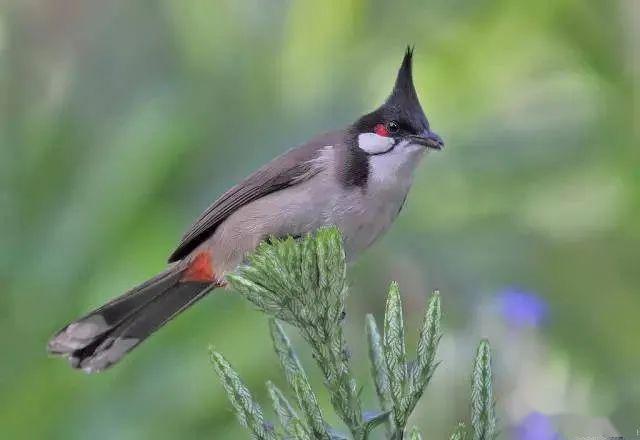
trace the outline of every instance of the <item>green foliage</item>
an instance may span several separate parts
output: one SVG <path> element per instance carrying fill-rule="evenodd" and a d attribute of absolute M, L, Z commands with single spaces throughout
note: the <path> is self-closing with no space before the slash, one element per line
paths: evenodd
<path fill-rule="evenodd" d="M 327 429 L 316 397 L 312 390 L 304 370 L 291 346 L 288 338 L 279 324 L 273 319 L 270 320 L 271 333 L 275 350 L 280 360 L 283 371 L 289 384 L 295 393 L 299 407 L 302 409 L 308 427 L 314 438 L 323 439 L 328 439 Z"/>
<path fill-rule="evenodd" d="M 369 351 L 369 357 L 372 376 L 381 410 L 385 412 L 391 412 L 393 405 L 393 401 L 391 397 L 388 373 L 380 336 L 374 316 L 369 313 L 366 317 L 366 329 Z M 386 421 L 386 429 L 389 436 L 393 431 L 393 419 L 388 417 Z"/>
<path fill-rule="evenodd" d="M 409 363 L 406 358 L 406 353 L 401 299 L 397 283 L 392 283 L 388 295 L 385 316 L 385 329 L 383 343 L 393 405 L 393 423 L 402 431 L 408 419 L 424 391 L 435 369 L 435 355 L 441 335 L 440 330 L 440 323 L 441 313 L 439 292 L 434 292 L 428 303 L 421 327 L 417 350 L 417 356 L 415 360 Z"/>
<path fill-rule="evenodd" d="M 454 430 L 450 437 L 450 440 L 465 440 L 467 437 L 466 427 L 463 423 L 459 423 Z"/>
<path fill-rule="evenodd" d="M 478 347 L 474 363 L 472 378 L 471 405 L 471 421 L 473 429 L 473 440 L 493 440 L 495 437 L 496 421 L 494 411 L 494 407 L 495 403 L 493 397 L 492 385 L 491 354 L 488 340 L 483 340 Z"/>
<path fill-rule="evenodd" d="M 411 431 L 409 437 L 410 440 L 422 440 L 423 437 L 422 436 L 418 428 L 414 426 Z"/>
<path fill-rule="evenodd" d="M 277 438 L 271 428 L 265 424 L 261 407 L 253 398 L 251 394 L 236 372 L 221 354 L 211 351 L 211 360 L 215 370 L 219 377 L 234 408 L 241 425 L 247 427 L 251 432 L 254 438 L 261 440 L 274 440 Z"/>
<path fill-rule="evenodd" d="M 393 411 L 394 422 L 396 426 L 403 427 L 406 421 L 406 395 L 409 387 L 407 383 L 408 379 L 408 368 L 406 360 L 406 351 L 404 333 L 404 328 L 401 301 L 397 284 L 394 282 L 390 287 L 387 299 L 384 323 L 384 329 L 383 346 L 389 378 L 391 395 L 394 406 Z"/>
<path fill-rule="evenodd" d="M 267 387 L 275 410 L 279 418 L 279 420 L 284 430 L 285 435 L 289 437 L 301 439 L 309 439 L 313 438 L 310 431 L 307 426 L 299 417 L 295 410 L 280 390 L 270 381 L 267 381 Z"/>
<path fill-rule="evenodd" d="M 331 402 L 335 410 L 356 438 L 363 437 L 366 428 L 358 396 L 358 387 L 352 374 L 341 322 L 344 311 L 344 301 L 346 293 L 346 262 L 340 234 L 333 229 L 325 228 L 318 231 L 315 238 L 308 236 L 298 242 L 291 238 L 262 243 L 249 258 L 249 264 L 227 277 L 230 284 L 261 310 L 300 329 L 304 338 L 310 345 L 330 391 Z M 283 350 L 288 341 L 275 322 L 272 326 L 272 335 L 285 370 L 291 375 L 290 365 L 298 363 L 291 360 L 283 360 Z M 311 415 L 318 424 L 317 413 Z"/>
<path fill-rule="evenodd" d="M 372 315 L 366 317 L 366 329 L 372 376 L 381 411 L 363 411 L 356 381 L 352 374 L 347 346 L 343 336 L 342 324 L 346 286 L 346 264 L 341 235 L 336 228 L 325 228 L 298 241 L 289 238 L 261 244 L 245 265 L 226 278 L 232 286 L 262 311 L 272 316 L 269 322 L 271 337 L 286 379 L 296 398 L 297 410 L 271 381 L 266 384 L 282 429 L 276 432 L 263 418 L 262 411 L 236 373 L 218 352 L 212 354 L 214 365 L 240 421 L 256 438 L 327 439 L 343 439 L 348 438 L 327 424 L 307 376 L 284 330 L 275 318 L 279 318 L 298 328 L 307 343 L 311 346 L 314 358 L 323 374 L 333 407 L 356 440 L 367 439 L 372 431 L 384 423 L 389 439 L 404 439 L 407 421 L 437 368 L 435 357 L 440 337 L 441 302 L 439 292 L 433 293 L 427 303 L 419 334 L 415 360 L 407 360 L 401 297 L 397 283 L 391 284 L 387 298 L 382 338 Z M 475 433 L 474 440 L 489 440 L 495 437 L 495 428 L 489 343 L 481 341 L 473 369 L 471 424 Z M 466 430 L 461 423 L 451 436 L 451 440 L 465 440 Z M 414 427 L 408 436 L 412 440 L 421 440 L 420 431 Z"/>

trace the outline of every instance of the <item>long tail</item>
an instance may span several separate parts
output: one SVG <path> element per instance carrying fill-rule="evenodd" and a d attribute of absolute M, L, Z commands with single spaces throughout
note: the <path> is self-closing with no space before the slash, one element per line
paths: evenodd
<path fill-rule="evenodd" d="M 54 335 L 48 343 L 48 349 L 50 353 L 63 356 L 69 359 L 71 366 L 89 372 L 101 371 L 116 363 L 125 355 L 167 322 L 208 293 L 217 284 L 203 281 L 191 281 L 185 277 L 185 268 L 175 265 L 76 321 L 69 324 Z"/>

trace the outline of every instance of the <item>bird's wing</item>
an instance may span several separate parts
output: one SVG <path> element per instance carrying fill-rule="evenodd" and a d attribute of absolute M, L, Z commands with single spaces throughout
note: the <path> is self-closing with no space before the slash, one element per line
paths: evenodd
<path fill-rule="evenodd" d="M 329 133 L 313 140 L 306 144 L 288 151 L 270 162 L 223 194 L 210 206 L 206 209 L 185 234 L 175 250 L 169 257 L 169 263 L 183 258 L 205 240 L 210 237 L 218 226 L 230 215 L 241 207 L 257 199 L 307 180 L 322 170 L 322 165 L 314 160 L 324 146 L 333 145 L 337 134 Z"/>

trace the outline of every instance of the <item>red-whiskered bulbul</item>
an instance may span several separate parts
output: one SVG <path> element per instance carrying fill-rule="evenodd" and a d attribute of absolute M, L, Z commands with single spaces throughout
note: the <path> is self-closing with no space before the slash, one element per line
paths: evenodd
<path fill-rule="evenodd" d="M 413 171 L 426 151 L 443 149 L 443 141 L 431 129 L 417 97 L 412 78 L 412 49 L 408 47 L 391 94 L 383 105 L 345 128 L 316 137 L 307 143 L 284 153 L 221 195 L 192 225 L 169 258 L 169 265 L 163 272 L 66 326 L 53 336 L 48 345 L 49 352 L 67 357 L 73 367 L 89 372 L 101 371 L 115 363 L 159 328 L 214 289 L 225 286 L 225 274 L 235 269 L 260 241 L 271 236 L 302 236 L 326 225 L 335 225 L 342 231 L 347 258 L 351 260 L 375 241 L 390 225 L 400 212 L 412 183 Z"/>

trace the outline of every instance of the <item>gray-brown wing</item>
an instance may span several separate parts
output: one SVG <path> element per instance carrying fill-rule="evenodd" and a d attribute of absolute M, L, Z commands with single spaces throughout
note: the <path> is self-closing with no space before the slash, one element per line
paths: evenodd
<path fill-rule="evenodd" d="M 250 202 L 266 195 L 305 181 L 320 171 L 320 166 L 312 161 L 324 146 L 330 145 L 334 137 L 333 133 L 318 138 L 302 146 L 288 151 L 275 159 L 224 193 L 209 207 L 200 216 L 182 238 L 176 249 L 169 257 L 169 263 L 183 258 L 205 240 L 211 236 L 219 224 L 235 211 Z"/>

